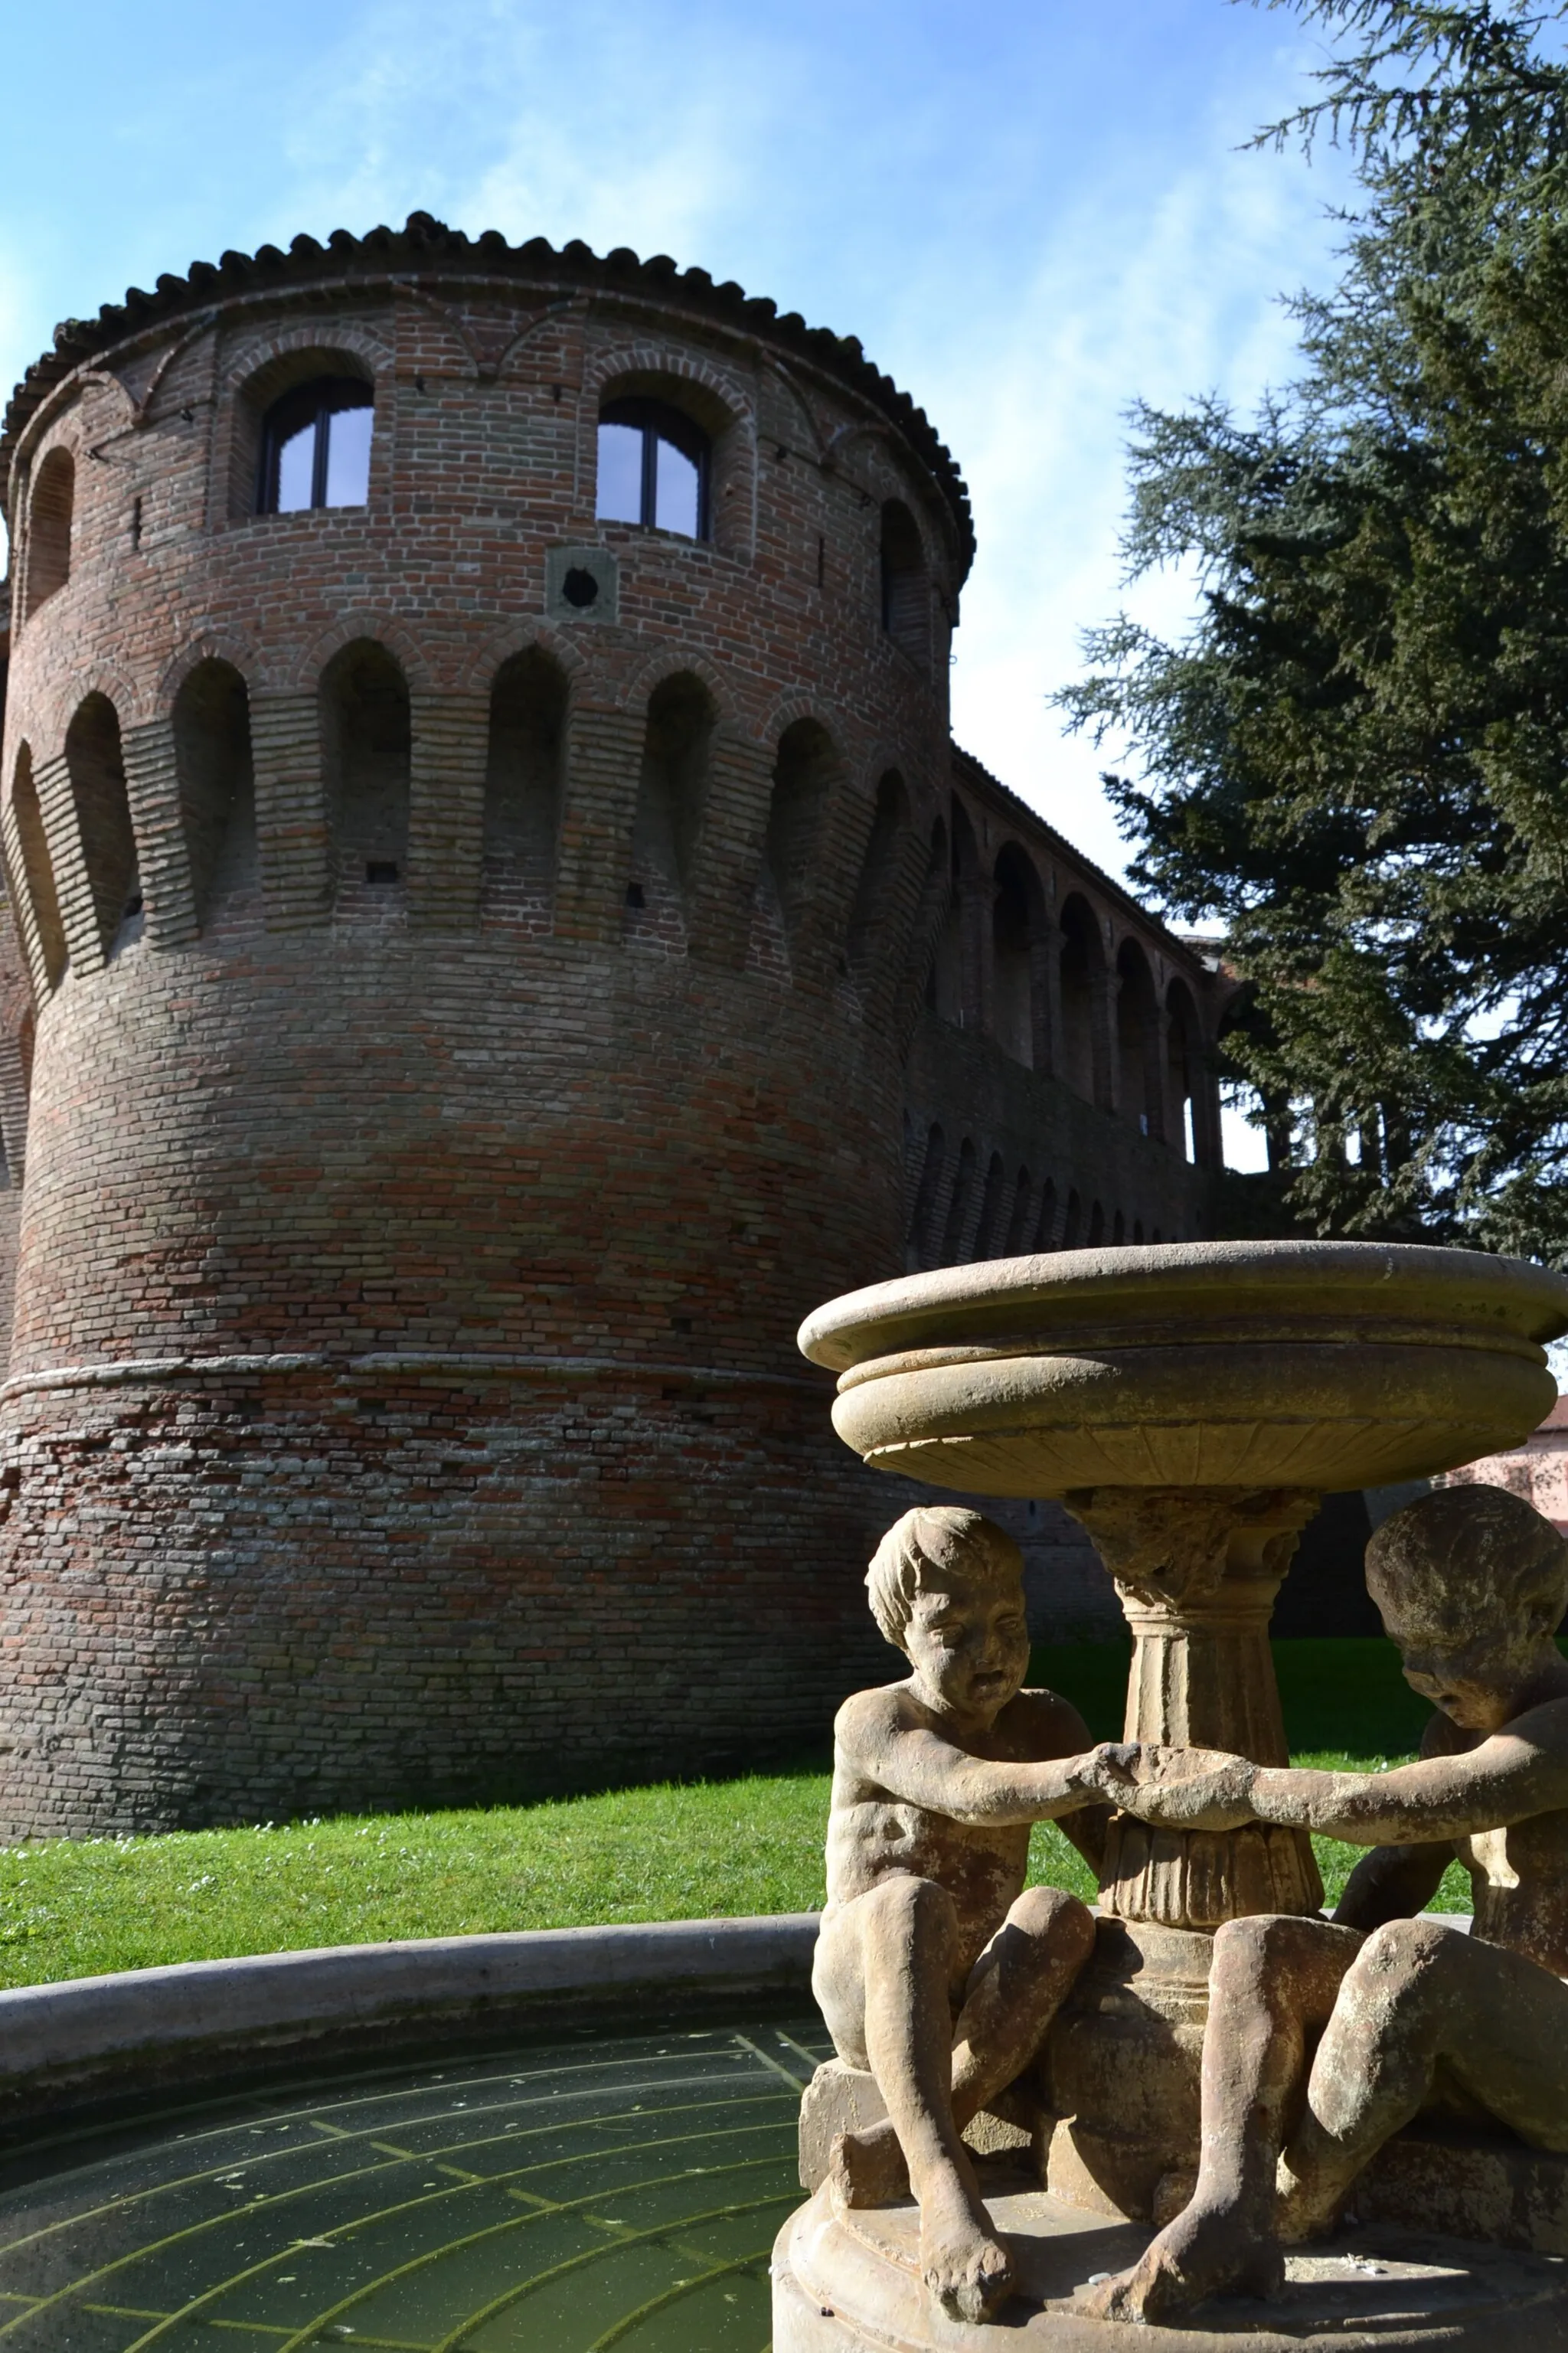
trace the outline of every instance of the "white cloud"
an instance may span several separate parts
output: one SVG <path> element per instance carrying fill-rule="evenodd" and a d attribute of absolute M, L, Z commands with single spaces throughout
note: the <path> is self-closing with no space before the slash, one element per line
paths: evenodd
<path fill-rule="evenodd" d="M 1134 395 L 1176 407 L 1214 388 L 1248 406 L 1266 385 L 1295 372 L 1295 331 L 1277 295 L 1328 248 L 1321 191 L 1300 169 L 1265 155 L 1227 153 L 1216 134 L 1209 160 L 1184 163 L 1150 194 L 1142 222 L 1106 209 L 1102 194 L 1053 227 L 1005 333 L 992 322 L 982 372 L 953 365 L 939 396 L 963 455 L 974 501 L 981 554 L 965 600 L 954 679 L 954 729 L 962 740 L 1100 862 L 1118 871 L 1126 854 L 1098 781 L 1101 767 L 1117 765 L 1115 748 L 1068 736 L 1047 695 L 1081 671 L 1080 633 L 1124 606 L 1158 631 L 1180 633 L 1193 610 L 1193 583 L 1178 574 L 1123 587 L 1116 546 L 1126 500 L 1125 409 Z"/>

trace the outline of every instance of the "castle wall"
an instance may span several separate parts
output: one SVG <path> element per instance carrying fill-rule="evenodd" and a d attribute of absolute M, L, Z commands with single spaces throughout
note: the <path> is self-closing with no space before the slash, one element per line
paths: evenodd
<path fill-rule="evenodd" d="M 970 543 L 961 485 L 927 425 L 858 354 L 692 275 L 438 237 L 236 262 L 69 337 L 13 409 L 4 455 L 19 560 L 0 780 L 0 841 L 21 932 L 0 972 L 0 1132 L 21 1186 L 9 1379 L 0 1392 L 3 1831 L 19 1836 L 505 1796 L 773 1758 L 819 1740 L 839 1695 L 890 1667 L 864 1609 L 863 1561 L 907 1493 L 847 1456 L 792 1335 L 806 1309 L 926 1251 L 917 1135 L 938 1114 L 1060 1179 L 1091 1164 L 1127 1210 L 1195 1231 L 1211 1166 L 1208 1079 L 1164 1084 L 1172 1005 L 1214 1027 L 1201 967 L 1079 860 L 1100 1028 L 1087 1097 L 1069 1082 L 1056 870 L 1073 859 L 947 741 L 947 647 Z M 267 404 L 315 371 L 373 385 L 375 424 L 363 503 L 294 513 L 253 512 Z M 622 396 L 667 400 L 710 439 L 707 538 L 595 518 L 599 407 Z M 1008 1223 L 996 1205 L 953 1231 L 952 1256 L 1000 1254 Z M 1115 1032 L 1118 955 L 1148 1018 Z M 1181 1084 L 1195 1093 L 1199 1165 L 1180 1149 Z"/>

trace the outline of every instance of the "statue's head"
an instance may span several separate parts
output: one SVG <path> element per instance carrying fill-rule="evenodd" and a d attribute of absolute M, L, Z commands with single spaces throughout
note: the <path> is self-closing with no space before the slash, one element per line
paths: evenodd
<path fill-rule="evenodd" d="M 966 1716 L 994 1716 L 1020 1689 L 1027 1668 L 1028 1639 L 1023 1592 L 1023 1560 L 1018 1546 L 1004 1530 L 977 1512 L 952 1506 L 920 1506 L 905 1514 L 884 1535 L 870 1563 L 866 1579 L 872 1611 L 885 1638 L 909 1657 L 917 1684 L 929 1702 Z"/>
<path fill-rule="evenodd" d="M 1373 1535 L 1366 1554 L 1367 1584 L 1390 1637 L 1399 1645 L 1410 1685 L 1467 1729 L 1493 1732 L 1515 1712 L 1519 1692 L 1550 1655 L 1552 1637 L 1568 1607 L 1568 1545 L 1547 1519 L 1521 1498 L 1495 1485 L 1464 1484 L 1438 1489 L 1391 1515 Z"/>

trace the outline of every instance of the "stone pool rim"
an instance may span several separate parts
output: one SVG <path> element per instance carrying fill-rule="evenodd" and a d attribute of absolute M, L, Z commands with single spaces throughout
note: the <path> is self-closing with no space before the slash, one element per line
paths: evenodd
<path fill-rule="evenodd" d="M 183 2086 L 198 2097 L 271 2073 L 363 2059 L 367 2052 L 390 2059 L 456 2042 L 470 2045 L 534 2033 L 544 2024 L 587 2027 L 613 2021 L 626 2031 L 672 2014 L 713 2014 L 750 2002 L 807 2002 L 817 1913 L 474 1934 L 179 1963 L 0 1990 L 0 2130 L 26 2137 L 129 2098 Z"/>

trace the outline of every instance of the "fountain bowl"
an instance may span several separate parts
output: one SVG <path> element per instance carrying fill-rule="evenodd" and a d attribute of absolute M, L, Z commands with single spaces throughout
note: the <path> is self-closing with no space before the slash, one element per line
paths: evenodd
<path fill-rule="evenodd" d="M 1568 1330 L 1568 1278 L 1532 1263 L 1441 1247 L 1300 1240 L 1197 1242 L 1063 1252 L 969 1264 L 882 1282 L 833 1300 L 806 1318 L 798 1339 L 805 1356 L 840 1376 L 832 1416 L 838 1435 L 871 1465 L 963 1492 L 1035 1497 L 1097 1487 L 1278 1487 L 1336 1492 L 1424 1477 L 1518 1443 L 1543 1419 L 1557 1397 L 1543 1345 Z"/>

